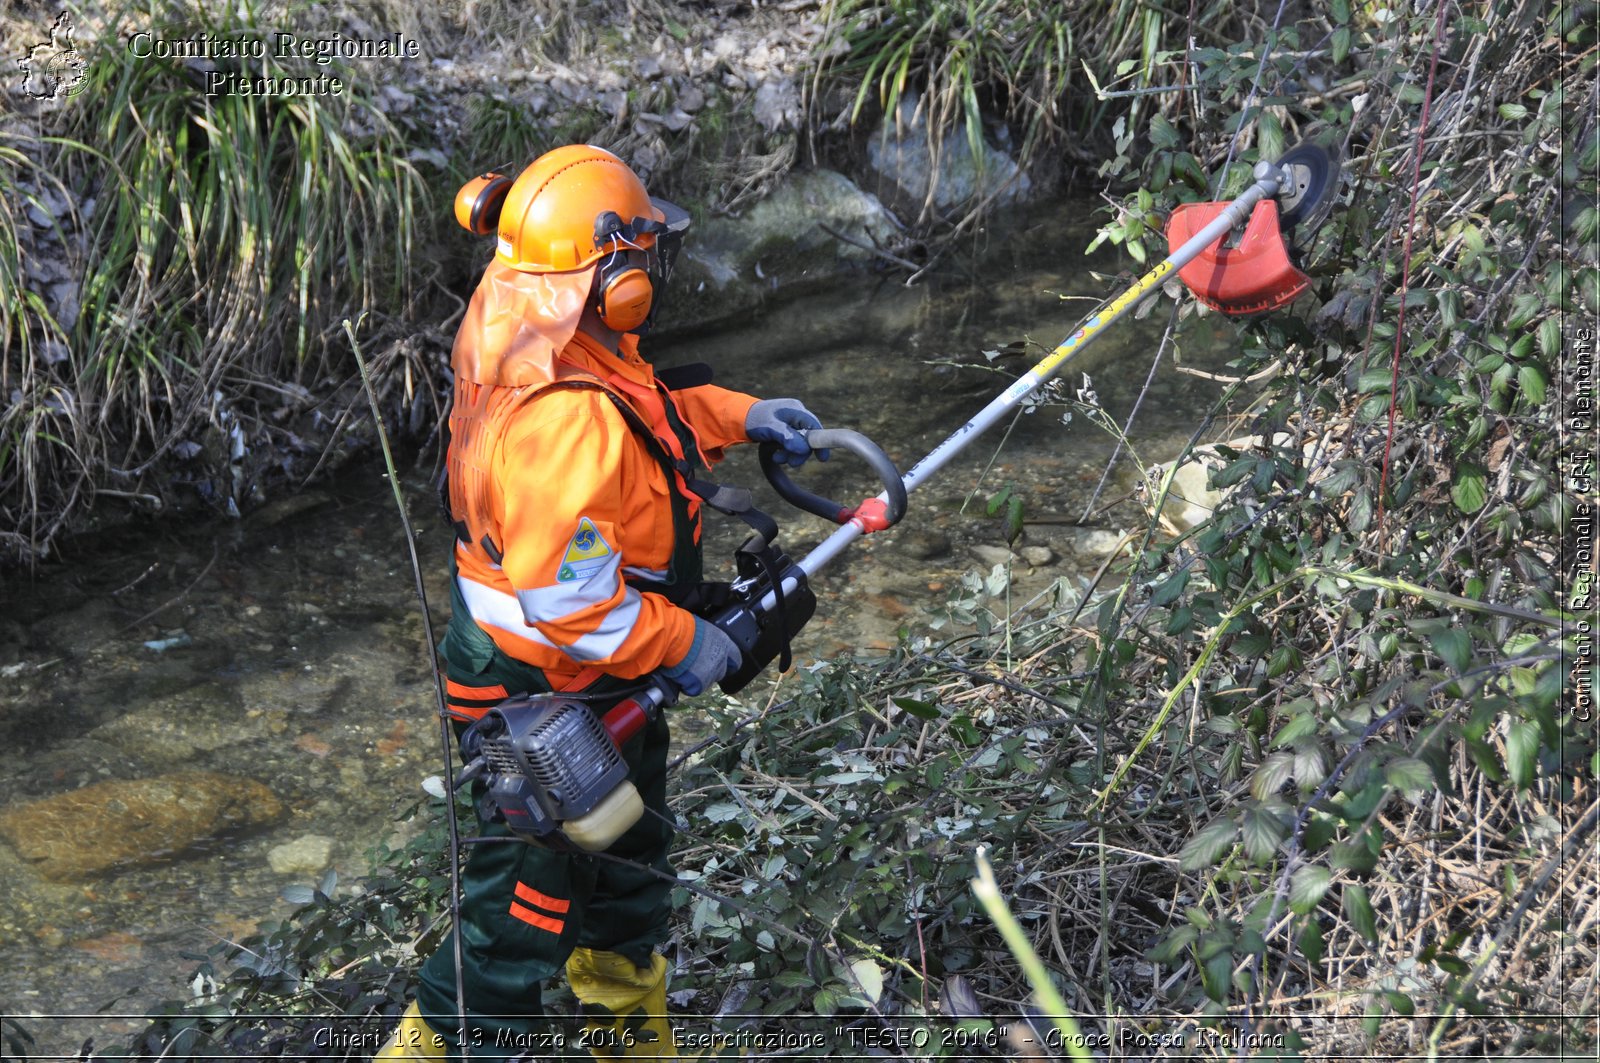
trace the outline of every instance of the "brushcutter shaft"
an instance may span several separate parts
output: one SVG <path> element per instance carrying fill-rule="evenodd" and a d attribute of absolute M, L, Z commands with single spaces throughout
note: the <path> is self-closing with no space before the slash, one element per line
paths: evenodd
<path fill-rule="evenodd" d="M 914 490 L 942 468 L 979 435 L 1000 420 L 1003 415 L 1059 372 L 1064 364 L 1165 280 L 1246 219 L 1262 199 L 1277 195 L 1284 184 L 1284 170 L 1269 161 L 1258 162 L 1253 173 L 1255 181 L 1214 220 L 1089 319 L 1032 368 L 917 463 L 901 478 L 907 494 Z M 847 522 L 797 563 L 809 577 L 824 567 L 863 533 L 861 528 Z M 768 610 L 775 604 L 776 595 L 770 592 L 759 605 Z M 887 493 L 877 496 L 887 502 Z M 792 581 L 785 581 L 786 592 Z"/>

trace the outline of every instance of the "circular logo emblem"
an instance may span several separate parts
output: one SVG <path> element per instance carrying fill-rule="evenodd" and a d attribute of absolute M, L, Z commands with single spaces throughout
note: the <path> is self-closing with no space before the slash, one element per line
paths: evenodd
<path fill-rule="evenodd" d="M 76 49 L 59 53 L 50 59 L 45 68 L 54 88 L 54 98 L 72 97 L 81 92 L 87 83 L 87 62 Z"/>

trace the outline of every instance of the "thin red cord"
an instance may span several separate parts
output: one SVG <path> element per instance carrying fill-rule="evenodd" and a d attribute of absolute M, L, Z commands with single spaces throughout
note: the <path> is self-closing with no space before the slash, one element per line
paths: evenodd
<path fill-rule="evenodd" d="M 1398 393 L 1398 377 L 1404 329 L 1416 211 L 1420 186 L 1420 175 L 1435 78 L 1444 28 L 1444 16 L 1447 0 L 1438 0 L 1435 34 L 1414 152 L 1413 173 L 1407 225 L 1402 255 L 1402 277 L 1399 292 L 1400 298 L 1391 371 L 1391 400 L 1389 405 L 1388 428 L 1383 455 L 1378 498 L 1377 523 L 1379 558 L 1381 562 L 1384 545 L 1384 522 L 1386 486 L 1389 474 L 1391 449 L 1395 430 Z"/>

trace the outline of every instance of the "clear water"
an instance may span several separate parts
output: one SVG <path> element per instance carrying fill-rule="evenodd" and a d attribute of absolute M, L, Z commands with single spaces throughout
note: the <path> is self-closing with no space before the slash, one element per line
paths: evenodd
<path fill-rule="evenodd" d="M 12 1015 L 96 1014 L 91 1018 L 26 1021 L 42 1052 L 74 1053 L 88 1036 L 106 1048 L 136 1028 L 145 1008 L 185 994 L 192 955 L 288 913 L 281 891 L 312 876 L 274 873 L 268 850 L 308 834 L 333 838 L 332 865 L 348 885 L 361 876 L 371 844 L 418 829 L 394 817 L 421 797 L 420 780 L 439 771 L 441 755 L 419 609 L 393 499 L 380 467 L 372 462 L 244 520 L 160 529 L 78 547 L 53 568 L 5 577 L 0 636 L 1 807 L 101 781 L 200 769 L 260 780 L 290 809 L 278 826 L 151 865 L 124 865 L 82 882 L 48 883 L 0 841 L 0 1012 Z M 984 248 L 979 269 L 914 286 L 866 277 L 772 309 L 744 326 L 657 346 L 658 364 L 707 360 L 727 387 L 802 398 L 827 424 L 863 430 L 907 468 L 1043 354 L 985 356 L 1025 338 L 1052 348 L 1116 282 L 1089 274 L 1115 271 L 1113 259 L 1085 259 L 1090 204 L 1071 204 Z M 1017 601 L 1063 577 L 1072 584 L 1101 565 L 1075 527 L 1110 457 L 1114 441 L 1080 413 L 1063 425 L 1060 410 L 1042 409 L 980 439 L 919 493 L 902 527 L 858 543 L 815 580 L 821 606 L 798 648 L 802 661 L 844 649 L 892 645 L 899 629 L 925 630 L 967 571 L 988 573 L 1004 535 L 983 501 L 1008 482 L 1026 502 L 1035 565 L 1014 565 Z M 1087 367 L 1103 406 L 1122 423 L 1144 384 L 1171 304 L 1163 302 L 1147 320 L 1115 326 L 1068 369 L 1069 394 Z M 1218 386 L 1175 373 L 1167 360 L 1146 395 L 1132 438 L 1144 463 L 1171 457 L 1211 403 Z M 449 533 L 438 519 L 426 468 L 406 477 L 438 631 L 442 631 Z M 862 465 L 844 456 L 795 474 L 809 488 L 850 503 L 876 491 Z M 1231 329 L 1200 322 L 1180 351 L 1183 362 L 1214 370 L 1230 357 Z M 806 550 L 831 530 L 818 519 L 789 511 L 784 522 L 791 552 Z M 707 561 L 721 565 L 744 532 L 727 522 L 710 532 Z M 750 484 L 761 480 L 753 453 L 744 452 L 719 468 L 719 480 Z M 1121 530 L 1143 519 L 1131 501 L 1092 518 L 1091 528 Z M 1128 495 L 1136 467 L 1125 455 L 1099 504 Z"/>

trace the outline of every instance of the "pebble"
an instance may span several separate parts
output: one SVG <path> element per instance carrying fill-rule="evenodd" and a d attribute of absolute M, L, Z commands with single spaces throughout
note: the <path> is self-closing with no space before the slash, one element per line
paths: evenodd
<path fill-rule="evenodd" d="M 333 839 L 325 835 L 309 834 L 272 848 L 268 853 L 268 862 L 273 871 L 281 875 L 315 874 L 327 868 L 331 862 L 334 843 Z"/>
<path fill-rule="evenodd" d="M 1013 558 L 1012 551 L 1006 547 L 989 544 L 980 544 L 972 546 L 971 551 L 978 561 L 987 566 L 1004 565 L 1009 564 Z"/>
<path fill-rule="evenodd" d="M 936 531 L 928 530 L 917 530 L 903 536 L 898 544 L 911 557 L 917 560 L 932 560 L 948 555 L 951 550 L 951 541 L 948 536 Z"/>
<path fill-rule="evenodd" d="M 319 736 L 312 734 L 304 734 L 294 740 L 293 744 L 295 748 L 318 758 L 324 758 L 331 754 L 332 750 L 331 744 Z"/>
<path fill-rule="evenodd" d="M 1040 545 L 1032 545 L 1021 548 L 1019 555 L 1031 566 L 1036 568 L 1048 565 L 1055 559 L 1055 555 L 1050 548 Z"/>
<path fill-rule="evenodd" d="M 1075 546 L 1080 552 L 1095 555 L 1102 556 L 1112 553 L 1122 541 L 1123 535 L 1118 532 L 1102 529 L 1078 529 L 1075 533 Z"/>
<path fill-rule="evenodd" d="M 85 952 L 103 962 L 110 963 L 130 963 L 138 960 L 143 950 L 143 942 L 133 934 L 114 931 L 97 937 L 72 942 L 72 948 Z"/>

